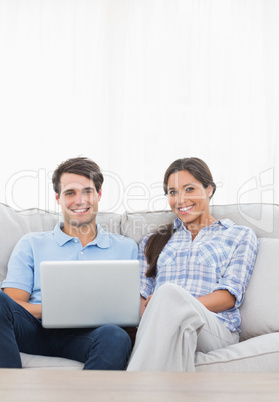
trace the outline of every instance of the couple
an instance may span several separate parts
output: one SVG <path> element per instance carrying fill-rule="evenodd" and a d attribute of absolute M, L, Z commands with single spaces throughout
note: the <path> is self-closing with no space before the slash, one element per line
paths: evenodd
<path fill-rule="evenodd" d="M 240 321 L 239 307 L 243 300 L 244 294 L 254 266 L 258 244 L 255 234 L 251 229 L 238 226 L 228 220 L 216 221 L 209 213 L 209 202 L 216 188 L 207 165 L 198 158 L 178 159 L 170 165 L 165 174 L 163 186 L 171 208 L 177 217 L 173 224 L 145 237 L 140 244 L 139 253 L 136 243 L 131 239 L 105 232 L 95 221 L 102 192 L 103 176 L 97 164 L 88 158 L 78 157 L 62 162 L 53 173 L 53 187 L 64 218 L 63 224 L 59 224 L 50 232 L 27 234 L 18 242 L 9 260 L 7 278 L 3 281 L 0 296 L 0 368 L 21 368 L 20 352 L 73 359 L 84 363 L 84 370 L 161 370 L 193 371 L 195 350 L 206 352 L 238 342 Z M 139 259 L 141 264 L 141 309 L 142 317 L 131 357 L 131 341 L 129 335 L 118 326 L 107 325 L 94 329 L 74 329 L 56 330 L 44 329 L 41 324 L 41 304 L 40 281 L 38 275 L 40 262 L 45 259 L 62 260 L 76 259 L 81 250 L 86 254 L 86 259 Z"/>

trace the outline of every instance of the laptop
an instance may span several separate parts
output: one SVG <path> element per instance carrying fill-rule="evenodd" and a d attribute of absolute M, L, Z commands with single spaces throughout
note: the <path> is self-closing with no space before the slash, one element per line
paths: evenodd
<path fill-rule="evenodd" d="M 124 327 L 137 326 L 140 320 L 140 275 L 139 260 L 107 260 L 105 261 L 45 261 L 40 264 L 42 307 L 42 325 L 46 328 L 92 328 L 107 324 L 115 324 Z"/>

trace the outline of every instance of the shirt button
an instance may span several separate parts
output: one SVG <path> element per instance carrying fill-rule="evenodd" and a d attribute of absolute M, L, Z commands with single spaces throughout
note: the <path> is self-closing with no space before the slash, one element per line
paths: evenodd
<path fill-rule="evenodd" d="M 82 250 L 80 254 L 83 255 L 84 254 Z"/>
<path fill-rule="evenodd" d="M 78 241 L 77 239 L 74 240 L 76 244 Z"/>

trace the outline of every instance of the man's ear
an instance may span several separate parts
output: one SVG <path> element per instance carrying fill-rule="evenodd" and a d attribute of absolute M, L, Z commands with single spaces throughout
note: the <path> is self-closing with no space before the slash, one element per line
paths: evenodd
<path fill-rule="evenodd" d="M 58 193 L 55 193 L 55 198 L 58 205 L 60 205 L 60 202 Z"/>
<path fill-rule="evenodd" d="M 98 202 L 99 202 L 102 196 L 102 188 L 101 188 L 98 193 Z"/>

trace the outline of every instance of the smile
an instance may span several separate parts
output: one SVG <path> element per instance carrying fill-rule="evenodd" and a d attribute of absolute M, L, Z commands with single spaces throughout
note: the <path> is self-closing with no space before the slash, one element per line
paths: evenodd
<path fill-rule="evenodd" d="M 88 211 L 89 209 L 90 208 L 85 208 L 83 209 L 76 209 L 72 210 L 72 212 L 77 213 L 83 213 Z"/>
<path fill-rule="evenodd" d="M 177 209 L 181 212 L 186 212 L 190 210 L 194 207 L 194 204 L 188 207 L 183 207 Z"/>

